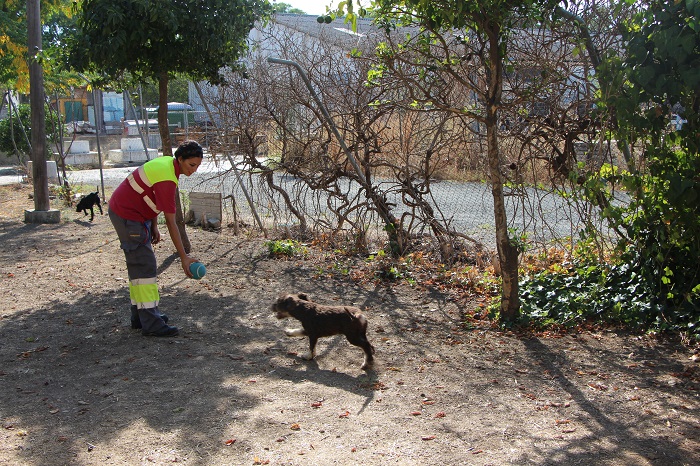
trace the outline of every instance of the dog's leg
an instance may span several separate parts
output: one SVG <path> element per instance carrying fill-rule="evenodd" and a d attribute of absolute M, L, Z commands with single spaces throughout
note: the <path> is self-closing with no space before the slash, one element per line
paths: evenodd
<path fill-rule="evenodd" d="M 300 356 L 306 360 L 312 360 L 315 356 L 315 346 L 317 341 L 317 337 L 309 336 L 310 351 Z M 294 329 L 285 329 L 285 334 L 291 337 L 302 336 L 306 336 L 307 334 L 303 328 L 298 328 Z"/>
<path fill-rule="evenodd" d="M 365 357 L 361 369 L 369 369 L 373 367 L 374 363 L 374 359 L 373 355 L 375 351 L 373 346 L 369 342 L 365 337 L 362 347 L 365 353 Z"/>
<path fill-rule="evenodd" d="M 352 336 L 346 335 L 347 340 L 352 344 L 359 347 L 363 349 L 365 356 L 361 369 L 368 369 L 372 367 L 374 362 L 373 353 L 374 355 L 374 348 L 367 339 L 365 335 L 356 336 Z"/>
<path fill-rule="evenodd" d="M 313 360 L 316 354 L 315 352 L 315 348 L 318 338 L 318 337 L 310 335 L 309 338 L 309 352 L 302 355 L 301 357 L 306 360 Z"/>
<path fill-rule="evenodd" d="M 290 337 L 305 336 L 306 336 L 306 334 L 303 328 L 294 328 L 296 329 L 288 328 L 290 329 L 285 329 L 285 334 Z"/>
<path fill-rule="evenodd" d="M 90 221 L 91 223 L 94 219 L 94 211 L 92 205 L 90 208 L 91 218 L 90 216 Z M 87 215 L 87 212 L 86 213 Z"/>

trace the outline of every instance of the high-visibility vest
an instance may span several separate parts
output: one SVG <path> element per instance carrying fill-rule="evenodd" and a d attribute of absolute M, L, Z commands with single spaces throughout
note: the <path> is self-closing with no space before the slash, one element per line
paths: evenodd
<path fill-rule="evenodd" d="M 140 179 L 147 187 L 151 188 L 155 183 L 165 181 L 171 181 L 178 185 L 179 180 L 175 173 L 174 161 L 174 157 L 168 156 L 163 156 L 154 159 L 141 166 L 136 170 Z M 126 177 L 130 185 L 137 193 L 141 195 L 144 201 L 153 211 L 156 217 L 161 211 L 157 209 L 155 202 L 150 196 L 151 190 L 145 190 L 136 180 L 133 173 Z"/>

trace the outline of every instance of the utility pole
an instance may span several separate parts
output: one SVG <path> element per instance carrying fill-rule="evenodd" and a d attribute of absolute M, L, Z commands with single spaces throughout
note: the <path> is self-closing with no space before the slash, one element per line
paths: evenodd
<path fill-rule="evenodd" d="M 40 0 L 27 0 L 28 44 L 30 87 L 32 176 L 34 191 L 34 210 L 25 210 L 25 222 L 32 223 L 58 223 L 60 219 L 60 211 L 50 209 L 50 204 L 48 186 L 48 174 L 46 158 L 45 102 L 43 72 L 39 57 L 42 47 L 40 5 Z"/>

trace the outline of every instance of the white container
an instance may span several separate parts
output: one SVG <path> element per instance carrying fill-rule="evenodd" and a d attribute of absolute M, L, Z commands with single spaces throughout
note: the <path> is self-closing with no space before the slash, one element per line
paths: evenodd
<path fill-rule="evenodd" d="M 99 168 L 99 160 L 98 155 L 95 151 L 90 153 L 82 153 L 76 154 L 70 153 L 66 155 L 65 160 L 66 165 L 88 165 L 94 167 Z"/>

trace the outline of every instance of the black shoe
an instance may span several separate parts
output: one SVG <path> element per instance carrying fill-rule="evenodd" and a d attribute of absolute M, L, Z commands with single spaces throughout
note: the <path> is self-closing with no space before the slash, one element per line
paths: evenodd
<path fill-rule="evenodd" d="M 173 326 L 168 326 L 166 325 L 160 329 L 155 331 L 148 332 L 142 331 L 142 335 L 147 336 L 163 337 L 167 337 L 178 336 L 179 332 L 178 328 Z"/>
<path fill-rule="evenodd" d="M 134 329 L 142 329 L 142 325 L 140 320 L 137 316 L 136 318 L 132 317 L 131 320 L 131 328 Z M 160 315 L 165 324 L 166 322 L 167 325 L 168 319 L 169 321 L 168 316 L 163 314 L 164 315 Z"/>

